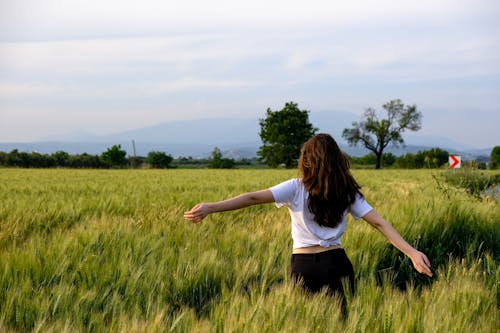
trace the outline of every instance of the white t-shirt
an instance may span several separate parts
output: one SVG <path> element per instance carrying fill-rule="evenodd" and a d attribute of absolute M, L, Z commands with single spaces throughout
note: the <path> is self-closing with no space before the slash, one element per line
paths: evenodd
<path fill-rule="evenodd" d="M 323 226 L 314 221 L 314 216 L 308 208 L 308 193 L 300 179 L 296 178 L 284 182 L 270 188 L 276 204 L 278 208 L 284 206 L 288 207 L 291 216 L 293 247 L 294 249 L 319 245 L 323 247 L 328 247 L 334 245 L 341 245 L 341 239 L 346 227 L 346 218 L 348 211 L 357 220 L 365 215 L 373 209 L 365 200 L 361 195 L 357 195 L 355 202 L 344 212 L 341 222 L 334 228 Z"/>

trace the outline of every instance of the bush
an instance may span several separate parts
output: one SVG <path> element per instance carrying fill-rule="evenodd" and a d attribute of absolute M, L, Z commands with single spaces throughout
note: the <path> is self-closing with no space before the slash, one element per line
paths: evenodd
<path fill-rule="evenodd" d="M 219 148 L 215 147 L 213 151 L 208 165 L 210 168 L 221 169 L 229 169 L 234 168 L 235 164 L 235 163 L 234 159 L 224 158 L 222 158 L 222 154 Z"/>
<path fill-rule="evenodd" d="M 71 155 L 68 160 L 67 165 L 68 167 L 75 168 L 103 168 L 107 166 L 98 155 L 91 155 L 86 153 L 82 153 L 84 154 Z"/>
<path fill-rule="evenodd" d="M 145 162 L 150 165 L 153 168 L 169 168 L 172 161 L 173 161 L 173 157 L 163 152 L 155 151 L 149 152 Z"/>
<path fill-rule="evenodd" d="M 128 164 L 128 161 L 126 157 L 126 151 L 125 151 L 121 149 L 121 145 L 113 145 L 113 146 L 109 148 L 104 152 L 102 153 L 101 157 L 103 161 L 107 166 L 112 167 L 122 167 Z"/>
<path fill-rule="evenodd" d="M 490 174 L 470 168 L 461 168 L 463 169 L 448 170 L 443 173 L 444 180 L 454 186 L 466 189 L 467 192 L 475 196 L 480 196 L 481 192 L 492 186 L 500 183 L 500 174 Z"/>
<path fill-rule="evenodd" d="M 500 146 L 495 146 L 492 151 L 490 157 L 490 166 L 492 169 L 496 169 L 500 167 Z"/>
<path fill-rule="evenodd" d="M 397 158 L 395 162 L 395 167 L 408 168 L 438 168 L 444 164 L 448 162 L 449 153 L 446 151 L 439 148 L 431 148 L 433 149 L 423 151 L 419 151 L 415 154 L 408 153 L 403 156 Z"/>

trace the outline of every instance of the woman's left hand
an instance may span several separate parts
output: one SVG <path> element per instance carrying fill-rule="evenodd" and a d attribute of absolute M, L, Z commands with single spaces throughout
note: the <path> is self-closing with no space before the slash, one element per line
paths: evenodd
<path fill-rule="evenodd" d="M 415 250 L 415 252 L 411 254 L 410 258 L 412 261 L 414 267 L 418 272 L 426 275 L 430 277 L 432 277 L 432 272 L 430 268 L 431 266 L 430 262 L 424 253 L 421 252 L 417 250 Z"/>

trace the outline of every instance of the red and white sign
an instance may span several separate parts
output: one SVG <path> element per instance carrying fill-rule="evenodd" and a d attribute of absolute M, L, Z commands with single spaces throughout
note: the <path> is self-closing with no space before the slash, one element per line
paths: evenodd
<path fill-rule="evenodd" d="M 449 155 L 449 164 L 451 169 L 461 168 L 461 156 L 459 155 Z"/>

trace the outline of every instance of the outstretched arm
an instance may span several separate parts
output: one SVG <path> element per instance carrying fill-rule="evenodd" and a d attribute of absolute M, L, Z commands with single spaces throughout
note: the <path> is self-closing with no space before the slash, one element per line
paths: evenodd
<path fill-rule="evenodd" d="M 390 241 L 390 243 L 406 255 L 412 260 L 413 265 L 418 272 L 432 277 L 431 265 L 425 254 L 417 250 L 407 243 L 395 229 L 392 225 L 383 219 L 379 214 L 372 210 L 363 217 L 363 219 L 380 232 Z"/>
<path fill-rule="evenodd" d="M 184 212 L 184 218 L 189 221 L 194 222 L 199 222 L 209 214 L 212 213 L 233 210 L 244 208 L 253 205 L 268 203 L 274 202 L 274 198 L 270 189 L 260 190 L 260 191 L 244 193 L 230 199 L 217 202 L 205 203 L 196 204 L 191 210 Z"/>

